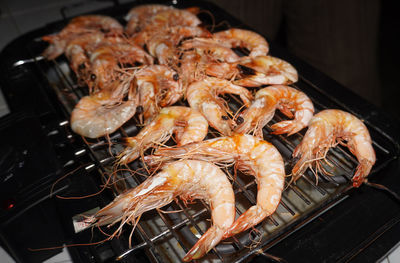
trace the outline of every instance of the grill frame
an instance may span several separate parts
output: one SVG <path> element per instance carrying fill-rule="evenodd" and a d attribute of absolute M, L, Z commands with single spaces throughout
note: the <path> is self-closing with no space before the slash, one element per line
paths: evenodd
<path fill-rule="evenodd" d="M 394 152 L 396 154 L 391 158 L 387 159 L 384 163 L 374 168 L 372 175 L 377 173 L 383 169 L 387 164 L 391 162 L 398 157 L 399 153 L 399 149 L 397 141 L 392 137 L 378 127 L 374 124 L 369 121 L 369 116 L 364 115 L 359 113 L 358 109 L 350 108 L 336 98 L 327 93 L 325 89 L 321 89 L 320 87 L 312 84 L 316 82 L 311 82 L 310 86 L 314 86 L 313 88 L 317 90 L 323 95 L 329 97 L 331 104 L 335 104 L 341 108 L 350 112 L 363 119 L 367 123 L 368 128 L 372 128 L 377 131 L 382 132 L 381 135 L 387 139 L 392 143 L 394 148 L 390 153 Z M 317 211 L 308 217 L 308 220 L 305 220 L 297 225 L 293 226 L 293 231 L 297 230 L 301 227 L 310 222 L 317 217 L 323 213 L 327 210 L 336 205 L 348 197 L 349 191 L 351 190 L 350 188 L 343 191 L 340 196 L 337 196 L 331 200 L 333 202 L 328 202 L 323 208 Z M 272 46 L 271 50 L 272 54 L 276 56 L 287 60 L 291 63 L 297 68 L 295 59 L 287 59 L 286 56 L 288 56 L 285 52 L 280 50 L 277 46 L 271 45 Z M 263 244 L 262 243 L 260 247 L 266 248 L 276 244 L 276 243 L 282 239 L 280 237 L 279 239 L 269 243 L 269 245 Z M 237 261 L 247 260 L 249 256 L 253 256 L 256 250 L 253 250 Z M 102 163 L 105 161 L 93 159 L 97 167 L 103 167 Z M 308 82 L 309 80 L 305 78 L 301 73 L 300 75 L 301 81 Z M 87 147 L 86 151 L 91 152 L 89 153 L 95 155 L 91 147 Z M 149 242 L 150 250 L 155 249 L 151 242 Z M 177 224 L 169 227 L 172 229 L 178 228 Z M 62 109 L 64 115 L 68 112 L 64 109 Z M 202 2 L 196 3 L 196 5 L 202 5 Z M 213 12 L 219 8 L 213 7 Z M 203 5 L 209 6 L 211 4 L 207 3 Z M 310 96 L 309 92 L 303 90 L 307 94 Z M 39 66 L 39 71 L 41 71 L 41 66 Z M 288 235 L 294 232 L 292 231 L 286 235 Z M 321 97 L 317 98 L 320 102 Z M 153 252 L 152 254 L 157 254 L 157 252 Z M 223 12 L 222 10 L 217 12 Z M 233 17 L 232 20 L 236 20 Z M 326 103 L 325 106 L 330 103 Z M 282 55 L 279 53 L 282 52 Z M 341 89 L 339 86 L 339 90 Z M 374 146 L 376 147 L 376 143 Z"/>

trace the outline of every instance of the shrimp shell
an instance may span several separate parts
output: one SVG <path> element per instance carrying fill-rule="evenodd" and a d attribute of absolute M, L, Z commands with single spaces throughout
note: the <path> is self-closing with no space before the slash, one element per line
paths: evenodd
<path fill-rule="evenodd" d="M 353 115 L 344 111 L 333 109 L 329 109 L 320 112 L 313 117 L 309 123 L 309 127 L 301 143 L 295 149 L 293 153 L 293 157 L 300 158 L 292 170 L 293 179 L 296 179 L 309 167 L 315 164 L 317 169 L 325 172 L 319 162 L 325 158 L 326 154 L 330 148 L 335 146 L 342 141 L 347 141 L 347 146 L 351 152 L 355 155 L 359 163 L 353 177 L 353 186 L 358 187 L 362 184 L 370 172 L 376 160 L 375 152 L 372 146 L 372 142 L 368 130 L 362 121 Z"/>
<path fill-rule="evenodd" d="M 313 115 L 314 109 L 312 102 L 304 93 L 288 86 L 280 85 L 276 85 L 267 87 L 258 91 L 255 96 L 255 99 L 250 106 L 237 117 L 238 120 L 241 120 L 241 124 L 235 128 L 235 132 L 240 133 L 247 133 L 253 131 L 256 136 L 263 138 L 262 129 L 273 117 L 277 108 L 290 118 L 294 118 L 294 120 L 281 121 L 272 125 L 273 134 L 280 134 L 287 133 L 288 135 L 292 135 L 307 126 Z M 292 110 L 296 112 L 293 116 Z"/>
<path fill-rule="evenodd" d="M 225 174 L 216 166 L 208 162 L 191 160 L 185 160 L 172 163 L 167 165 L 157 174 L 148 178 L 141 184 L 116 197 L 114 201 L 96 213 L 93 218 L 97 220 L 96 225 L 114 224 L 121 220 L 120 226 L 109 238 L 117 236 L 122 230 L 124 223 L 130 223 L 135 226 L 141 215 L 145 212 L 156 208 L 160 208 L 170 203 L 178 196 L 184 201 L 195 199 L 203 199 L 211 206 L 212 225 L 203 235 L 186 255 L 183 259 L 185 261 L 190 261 L 201 257 L 218 244 L 226 230 L 229 228 L 234 220 L 235 212 L 235 206 L 234 193 L 231 185 Z"/>

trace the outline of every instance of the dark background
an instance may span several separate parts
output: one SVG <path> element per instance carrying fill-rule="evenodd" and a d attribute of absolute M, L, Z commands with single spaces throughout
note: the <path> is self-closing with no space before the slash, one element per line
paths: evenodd
<path fill-rule="evenodd" d="M 288 10 L 288 7 L 277 7 L 285 0 L 237 0 L 233 1 L 227 0 L 210 0 L 222 7 L 230 13 L 235 16 L 271 40 L 286 48 L 295 55 L 299 57 L 345 86 L 351 89 L 372 103 L 382 108 L 392 117 L 400 120 L 400 87 L 398 79 L 400 75 L 399 56 L 400 39 L 399 35 L 400 31 L 399 14 L 394 1 L 390 0 L 374 1 L 357 1 L 355 10 L 348 10 L 350 1 L 329 1 L 336 4 L 335 9 L 339 10 L 343 9 L 343 15 L 338 17 L 337 20 L 344 19 L 353 12 L 357 15 L 358 6 L 365 9 L 370 8 L 369 13 L 376 13 L 376 17 L 372 17 L 368 14 L 364 17 L 365 23 L 360 25 L 360 31 L 364 30 L 364 38 L 370 38 L 372 47 L 365 53 L 366 59 L 371 59 L 378 65 L 372 70 L 377 71 L 377 82 L 373 86 L 375 95 L 368 94 L 367 90 L 362 87 L 357 89 L 356 84 L 352 86 L 351 81 L 346 81 L 341 74 L 340 69 L 335 69 L 340 65 L 333 65 L 329 68 L 324 65 L 338 63 L 338 61 L 329 60 L 330 57 L 314 59 L 313 54 L 309 54 L 296 50 L 288 44 L 287 34 L 292 26 L 288 26 L 287 19 L 281 12 L 308 12 L 312 15 L 322 11 L 318 10 Z M 369 79 L 371 74 L 361 72 L 365 77 L 365 85 L 371 84 Z M 357 72 L 359 66 L 363 66 L 362 62 L 352 64 L 354 72 Z M 370 26 L 373 19 L 377 19 L 377 27 Z M 326 4 L 326 1 L 316 0 L 314 2 L 320 5 Z M 340 30 L 344 30 L 348 28 L 335 28 L 340 36 Z M 365 46 L 362 41 L 360 39 L 360 46 Z M 334 28 L 336 21 L 331 21 Z M 350 29 L 356 27 L 349 24 Z M 357 37 L 358 32 L 354 32 L 354 36 Z M 338 40 L 346 43 L 346 39 Z"/>

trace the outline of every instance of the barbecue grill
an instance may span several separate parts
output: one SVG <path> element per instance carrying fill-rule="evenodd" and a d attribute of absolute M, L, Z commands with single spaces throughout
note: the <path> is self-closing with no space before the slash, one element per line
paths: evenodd
<path fill-rule="evenodd" d="M 149 211 L 143 215 L 132 236 L 132 246 L 128 247 L 132 227 L 126 225 L 120 237 L 102 242 L 113 229 L 82 229 L 82 214 L 89 214 L 110 202 L 116 195 L 141 183 L 146 177 L 138 173 L 123 171 L 111 175 L 114 156 L 122 149 L 117 142 L 121 137 L 134 136 L 141 128 L 133 118 L 107 139 L 103 138 L 92 140 L 82 138 L 69 129 L 69 116 L 74 106 L 87 92 L 87 88 L 80 87 L 64 56 L 52 61 L 45 60 L 40 55 L 46 46 L 40 36 L 57 32 L 68 23 L 65 19 L 21 36 L 6 47 L 1 55 L 1 74 L 0 83 L 12 113 L 1 120 L 2 144 L 6 145 L 1 165 L 1 197 L 4 207 L 0 212 L 0 228 L 1 243 L 18 262 L 35 262 L 47 258 L 61 250 L 31 251 L 32 248 L 54 247 L 64 244 L 94 244 L 85 246 L 72 246 L 68 248 L 75 262 L 137 261 L 164 262 L 178 262 L 209 226 L 210 212 L 208 206 L 199 200 L 188 206 L 178 201 L 158 211 Z M 400 215 L 397 201 L 383 192 L 364 186 L 359 189 L 352 189 L 351 178 L 358 161 L 347 149 L 340 146 L 329 151 L 328 158 L 333 167 L 326 167 L 334 176 L 319 175 L 319 182 L 309 170 L 294 184 L 287 184 L 277 211 L 254 229 L 222 242 L 199 261 L 210 262 L 244 262 L 271 259 L 270 254 L 281 257 L 290 262 L 303 258 L 309 262 L 363 260 L 377 260 L 399 240 L 400 226 Z M 312 100 L 317 111 L 329 108 L 335 108 L 347 111 L 362 119 L 370 131 L 377 159 L 369 180 L 387 185 L 396 192 L 400 192 L 399 165 L 399 124 L 388 118 L 386 114 L 271 42 L 270 54 L 290 62 L 299 71 L 299 81 L 292 86 L 306 93 Z M 180 8 L 196 6 L 213 14 L 213 18 L 206 12 L 199 15 L 205 25 L 211 25 L 215 19 L 216 30 L 226 29 L 227 24 L 232 27 L 249 28 L 214 4 L 202 1 L 162 2 Z M 233 184 L 237 203 L 236 212 L 240 214 L 256 202 L 256 185 L 252 177 L 239 173 Z M 304 131 L 292 136 L 270 135 L 268 125 L 264 130 L 264 138 L 274 144 L 282 154 L 289 173 L 292 163 L 291 153 L 304 136 Z M 132 4 L 118 5 L 95 13 L 109 15 L 121 20 L 131 7 L 149 2 L 137 1 Z M 143 171 L 143 164 L 138 160 L 129 165 L 133 171 Z M 228 98 L 230 108 L 237 109 L 241 106 L 233 95 Z M 271 124 L 286 118 L 278 112 Z M 112 182 L 109 187 L 103 190 L 102 185 Z"/>

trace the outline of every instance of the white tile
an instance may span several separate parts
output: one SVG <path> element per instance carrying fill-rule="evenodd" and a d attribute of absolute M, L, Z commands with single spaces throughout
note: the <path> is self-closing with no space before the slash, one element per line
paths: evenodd
<path fill-rule="evenodd" d="M 104 8 L 108 8 L 113 6 L 113 4 L 114 3 L 105 1 L 103 2 L 98 1 L 92 2 L 79 1 L 80 5 L 72 6 L 74 7 L 69 6 L 65 11 L 65 13 L 67 17 L 71 17 L 79 15 L 85 13 L 95 13 L 96 10 L 99 10 Z"/>
<path fill-rule="evenodd" d="M 8 106 L 4 98 L 1 89 L 0 92 L 0 117 L 2 117 L 8 114 L 9 113 L 10 113 Z M 0 262 L 4 262 L 2 261 L 0 260 Z"/>
<path fill-rule="evenodd" d="M 43 261 L 43 263 L 73 263 L 73 262 L 69 254 L 67 249 L 65 248 L 63 248 L 62 252 L 58 254 L 47 260 Z"/>
<path fill-rule="evenodd" d="M 15 20 L 19 30 L 22 34 L 44 26 L 48 23 L 61 19 L 61 15 L 60 15 L 58 7 L 44 7 L 44 8 L 30 12 L 18 14 L 14 14 L 13 16 Z"/>
<path fill-rule="evenodd" d="M 12 40 L 20 35 L 20 34 L 12 18 L 13 17 L 6 16 L 1 18 L 0 19 L 0 31 L 2 35 L 0 38 L 0 50 L 1 50 Z"/>
<path fill-rule="evenodd" d="M 395 263 L 400 262 L 400 243 L 398 243 L 396 248 L 393 250 L 391 252 L 388 256 L 388 258 L 387 256 L 389 262 L 391 263 Z"/>
<path fill-rule="evenodd" d="M 15 263 L 15 262 L 1 246 L 0 247 L 0 262 L 5 263 Z"/>
<path fill-rule="evenodd" d="M 1 0 L 6 2 L 11 13 L 11 14 L 15 15 L 19 15 L 27 13 L 35 12 L 38 10 L 45 8 L 51 8 L 55 7 L 59 9 L 61 7 L 70 3 L 80 1 L 78 0 L 56 0 L 58 1 L 50 0 L 37 0 L 33 1 L 25 0 Z"/>

